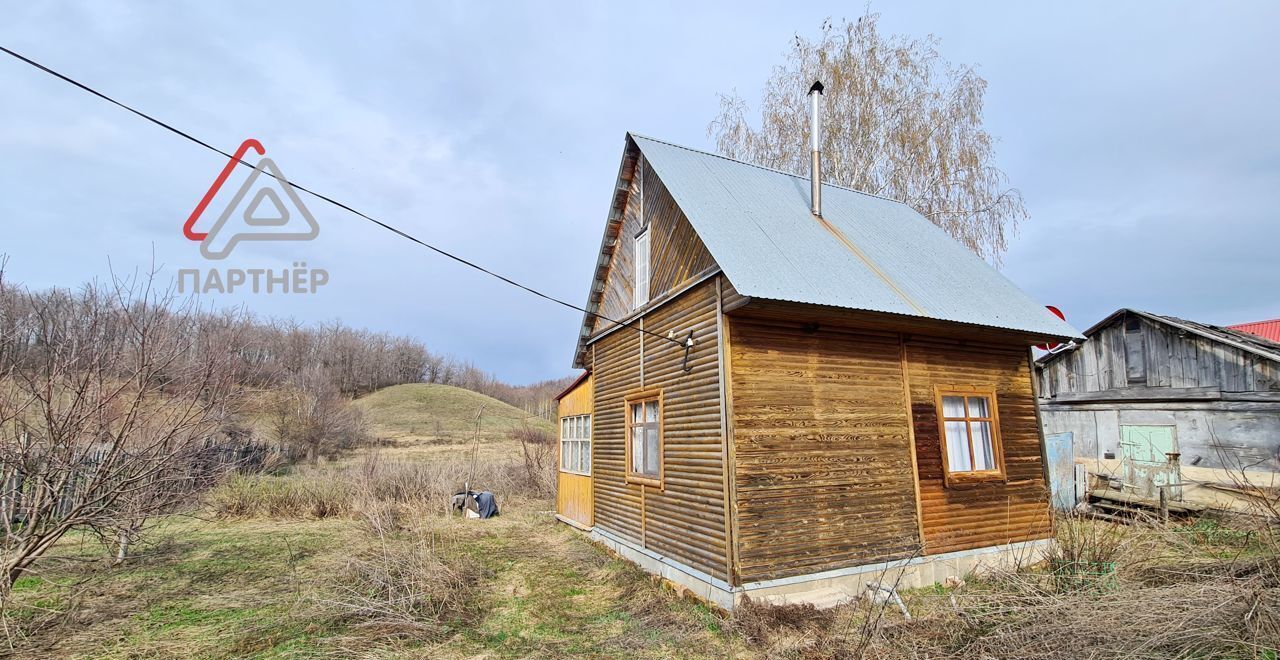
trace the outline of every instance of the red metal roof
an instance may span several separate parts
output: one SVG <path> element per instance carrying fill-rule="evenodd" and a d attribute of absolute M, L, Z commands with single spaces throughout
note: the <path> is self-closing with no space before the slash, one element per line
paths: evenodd
<path fill-rule="evenodd" d="M 1253 322 L 1227 326 L 1230 329 L 1255 335 L 1274 342 L 1280 342 L 1280 319 L 1273 319 L 1273 320 Z"/>

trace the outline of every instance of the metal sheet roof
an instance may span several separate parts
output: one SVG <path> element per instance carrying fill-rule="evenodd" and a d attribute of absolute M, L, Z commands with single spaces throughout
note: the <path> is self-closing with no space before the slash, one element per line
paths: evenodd
<path fill-rule="evenodd" d="M 1079 332 L 1053 315 L 996 270 L 904 203 L 829 184 L 823 185 L 823 216 L 820 220 L 810 213 L 806 178 L 632 134 L 634 140 L 737 291 L 746 296 L 907 315 L 1016 330 L 1051 337 L 1082 338 Z"/>
<path fill-rule="evenodd" d="M 1243 332 L 1258 336 L 1272 342 L 1280 342 L 1280 319 L 1244 323 L 1227 326 L 1227 329 Z"/>

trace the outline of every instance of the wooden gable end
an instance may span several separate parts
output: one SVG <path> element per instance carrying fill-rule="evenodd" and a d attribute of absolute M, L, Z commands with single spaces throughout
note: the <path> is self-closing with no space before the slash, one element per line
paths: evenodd
<path fill-rule="evenodd" d="M 1230 392 L 1257 392 L 1280 391 L 1280 365 L 1259 355 L 1142 315 L 1130 312 L 1116 315 L 1110 321 L 1090 332 L 1089 338 L 1076 349 L 1053 357 L 1039 368 L 1040 392 L 1044 398 L 1126 391 L 1149 394 L 1161 389 L 1179 389 Z"/>
<path fill-rule="evenodd" d="M 641 155 L 632 171 L 615 245 L 604 275 L 603 290 L 598 313 L 610 319 L 622 321 L 636 315 L 634 283 L 636 279 L 635 238 L 646 226 L 649 233 L 649 301 L 643 309 L 655 307 L 697 280 L 717 269 L 717 264 L 662 181 Z M 613 323 L 596 318 L 591 331 L 592 337 L 615 327 Z"/>

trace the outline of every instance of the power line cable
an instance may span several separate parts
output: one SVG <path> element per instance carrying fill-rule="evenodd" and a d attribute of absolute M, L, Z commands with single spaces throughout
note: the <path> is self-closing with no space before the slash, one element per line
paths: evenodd
<path fill-rule="evenodd" d="M 437 247 L 391 225 L 376 219 L 346 204 L 291 181 L 279 180 L 283 183 L 355 215 L 434 252 L 546 300 L 619 326 L 630 328 L 642 333 L 688 348 L 688 343 L 632 325 L 635 320 L 624 322 L 616 320 L 565 301 L 518 282 L 469 260 Z M 1 51 L 37 69 L 117 106 L 175 134 L 251 169 L 253 165 L 190 134 L 61 73 L 1 45 Z"/>

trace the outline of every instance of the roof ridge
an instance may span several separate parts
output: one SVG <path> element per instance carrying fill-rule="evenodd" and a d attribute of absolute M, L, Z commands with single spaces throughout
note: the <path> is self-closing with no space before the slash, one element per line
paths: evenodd
<path fill-rule="evenodd" d="M 1196 326 L 1201 326 L 1221 333 L 1225 336 L 1218 339 L 1239 342 L 1246 345 L 1246 350 L 1251 350 L 1256 353 L 1271 353 L 1270 360 L 1280 358 L 1280 343 L 1261 336 L 1224 326 L 1201 322 L 1170 315 L 1154 313 L 1141 310 L 1131 309 L 1136 312 L 1177 324 L 1188 326 L 1194 331 Z"/>
<path fill-rule="evenodd" d="M 699 154 L 713 157 L 771 172 L 785 175 L 794 178 L 808 180 L 805 176 L 731 157 L 716 153 L 693 148 L 638 133 L 628 131 L 627 134 L 633 138 L 640 138 L 661 144 Z M 823 180 L 821 185 L 895 203 L 915 209 L 904 201 L 838 184 Z"/>

